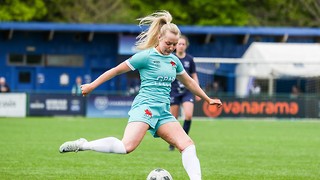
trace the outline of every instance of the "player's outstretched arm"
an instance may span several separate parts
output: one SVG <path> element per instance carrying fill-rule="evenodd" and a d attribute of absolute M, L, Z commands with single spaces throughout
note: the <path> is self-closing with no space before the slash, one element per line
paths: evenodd
<path fill-rule="evenodd" d="M 105 72 L 92 82 L 88 84 L 85 84 L 81 85 L 81 88 L 83 96 L 85 96 L 95 89 L 97 87 L 107 81 L 120 74 L 126 73 L 127 72 L 131 70 L 129 66 L 124 62 L 122 62 L 122 63 L 115 67 Z"/>
<path fill-rule="evenodd" d="M 218 107 L 222 106 L 221 100 L 219 99 L 212 99 L 209 97 L 207 95 L 201 88 L 198 83 L 194 80 L 193 80 L 186 72 L 182 74 L 177 76 L 177 79 L 184 84 L 187 89 L 188 89 L 194 94 L 200 97 L 209 103 L 209 104 L 214 105 L 218 105 Z"/>

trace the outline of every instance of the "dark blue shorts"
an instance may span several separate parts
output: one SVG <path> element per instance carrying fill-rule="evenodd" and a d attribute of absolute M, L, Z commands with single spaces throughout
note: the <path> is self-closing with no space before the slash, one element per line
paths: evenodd
<path fill-rule="evenodd" d="M 194 95 L 189 91 L 185 91 L 185 92 L 180 94 L 176 94 L 172 93 L 170 97 L 170 105 L 179 105 L 185 102 L 192 102 L 193 104 L 194 100 Z"/>

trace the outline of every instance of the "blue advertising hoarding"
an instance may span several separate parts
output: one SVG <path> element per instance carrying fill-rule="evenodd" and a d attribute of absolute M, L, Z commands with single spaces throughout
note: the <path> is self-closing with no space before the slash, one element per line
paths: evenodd
<path fill-rule="evenodd" d="M 130 110 L 134 97 L 126 96 L 117 96 L 97 95 L 91 95 L 87 97 L 87 117 L 97 117 L 101 118 L 108 117 L 127 118 L 128 116 L 128 111 Z"/>
<path fill-rule="evenodd" d="M 67 115 L 71 115 L 84 116 L 85 114 L 85 106 L 86 98 L 85 98 L 81 96 L 73 96 L 69 94 L 30 94 L 29 96 L 28 107 L 28 115 L 31 116 L 46 116 Z"/>

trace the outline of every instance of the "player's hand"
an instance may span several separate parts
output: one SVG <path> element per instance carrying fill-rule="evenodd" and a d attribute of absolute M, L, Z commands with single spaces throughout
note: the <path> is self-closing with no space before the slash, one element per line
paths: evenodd
<path fill-rule="evenodd" d="M 93 89 L 91 86 L 91 84 L 84 84 L 79 87 L 81 87 L 82 95 L 85 96 L 89 94 Z"/>
<path fill-rule="evenodd" d="M 195 100 L 198 101 L 202 100 L 201 99 L 201 97 L 197 96 L 195 96 Z"/>
<path fill-rule="evenodd" d="M 220 99 L 210 99 L 209 104 L 212 105 L 217 105 L 219 109 L 222 105 L 222 103 Z"/>

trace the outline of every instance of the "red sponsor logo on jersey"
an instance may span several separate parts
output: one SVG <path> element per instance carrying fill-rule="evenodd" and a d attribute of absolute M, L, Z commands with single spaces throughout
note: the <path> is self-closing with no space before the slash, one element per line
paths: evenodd
<path fill-rule="evenodd" d="M 150 117 L 152 117 L 152 112 L 148 109 L 146 109 L 145 112 L 146 115 Z"/>
<path fill-rule="evenodd" d="M 176 63 L 173 61 L 172 61 L 169 63 L 173 66 L 176 66 Z"/>

